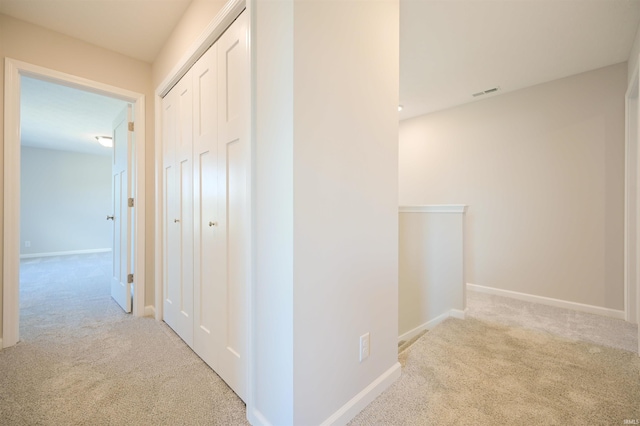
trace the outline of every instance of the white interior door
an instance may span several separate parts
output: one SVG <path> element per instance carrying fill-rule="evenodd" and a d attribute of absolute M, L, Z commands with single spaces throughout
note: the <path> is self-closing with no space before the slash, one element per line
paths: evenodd
<path fill-rule="evenodd" d="M 132 240 L 131 236 L 132 220 L 132 209 L 128 205 L 128 200 L 132 195 L 131 175 L 133 140 L 133 132 L 129 131 L 129 124 L 132 120 L 131 106 L 129 105 L 120 113 L 113 123 L 112 190 L 113 214 L 107 218 L 113 219 L 113 254 L 111 288 L 111 295 L 127 314 L 131 312 L 131 284 L 127 278 L 132 271 Z"/>

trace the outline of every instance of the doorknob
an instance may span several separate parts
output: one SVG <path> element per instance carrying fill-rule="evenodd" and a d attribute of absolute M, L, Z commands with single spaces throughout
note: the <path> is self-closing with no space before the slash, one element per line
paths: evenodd
<path fill-rule="evenodd" d="M 181 221 L 178 219 L 174 219 L 174 223 L 177 223 Z"/>
<path fill-rule="evenodd" d="M 113 215 L 109 216 L 111 215 L 107 215 L 106 220 L 114 220 L 114 216 Z"/>
<path fill-rule="evenodd" d="M 210 227 L 215 226 L 217 226 L 217 222 L 214 222 L 210 221 L 209 224 Z"/>

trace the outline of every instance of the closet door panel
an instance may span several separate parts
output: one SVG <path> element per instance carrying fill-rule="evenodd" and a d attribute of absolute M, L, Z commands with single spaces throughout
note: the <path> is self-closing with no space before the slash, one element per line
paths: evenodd
<path fill-rule="evenodd" d="M 179 224 L 174 223 L 174 218 L 178 218 L 176 206 L 178 205 L 175 166 L 175 148 L 177 136 L 177 108 L 175 91 L 170 91 L 162 101 L 163 119 L 163 209 L 162 213 L 164 242 L 163 247 L 163 289 L 164 301 L 163 305 L 164 319 L 171 327 L 175 327 L 179 312 L 179 305 L 180 295 L 178 289 L 180 274 L 179 258 L 175 255 L 179 245 Z"/>
<path fill-rule="evenodd" d="M 226 296 L 226 305 L 221 317 L 224 323 L 223 343 L 220 347 L 220 374 L 241 398 L 244 398 L 246 387 L 246 364 L 247 312 L 246 306 L 247 288 L 249 218 L 248 214 L 249 202 L 248 185 L 249 145 L 247 128 L 248 124 L 248 80 L 247 27 L 245 14 L 242 14 L 217 42 L 218 52 L 218 191 L 221 196 L 220 211 L 220 229 L 224 246 L 223 257 L 224 279 L 222 286 Z"/>
<path fill-rule="evenodd" d="M 178 174 L 179 210 L 178 214 L 179 226 L 179 247 L 178 254 L 180 266 L 180 274 L 179 287 L 180 297 L 179 301 L 180 311 L 179 319 L 176 331 L 189 346 L 193 346 L 193 206 L 193 96 L 191 71 L 190 70 L 176 86 L 179 106 L 178 113 L 178 137 L 176 147 Z"/>
<path fill-rule="evenodd" d="M 219 367 L 216 347 L 221 343 L 222 324 L 218 317 L 224 309 L 226 301 L 219 288 L 221 266 L 220 261 L 223 248 L 220 244 L 218 205 L 217 140 L 217 48 L 214 44 L 193 67 L 194 89 L 194 107 L 193 111 L 194 127 L 194 263 L 194 297 L 195 301 L 194 322 L 194 351 L 216 371 Z"/>

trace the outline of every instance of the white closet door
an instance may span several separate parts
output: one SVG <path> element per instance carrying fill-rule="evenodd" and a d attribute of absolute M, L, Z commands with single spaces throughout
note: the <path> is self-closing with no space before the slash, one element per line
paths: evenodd
<path fill-rule="evenodd" d="M 225 311 L 226 296 L 219 283 L 223 282 L 224 263 L 222 263 L 225 248 L 222 242 L 222 234 L 220 230 L 218 209 L 219 199 L 218 189 L 217 152 L 217 45 L 213 45 L 198 61 L 192 68 L 194 95 L 193 121 L 194 125 L 193 141 L 194 149 L 194 327 L 194 351 L 209 365 L 215 370 L 219 369 L 218 348 L 222 341 L 224 325 L 220 318 L 220 314 Z"/>
<path fill-rule="evenodd" d="M 221 203 L 219 210 L 219 232 L 222 236 L 221 246 L 225 247 L 217 264 L 221 265 L 222 269 L 217 276 L 222 278 L 218 292 L 225 295 L 226 303 L 220 315 L 223 329 L 222 343 L 219 347 L 220 367 L 217 371 L 241 398 L 245 399 L 246 389 L 247 287 L 249 222 L 248 209 L 249 144 L 248 135 L 248 67 L 247 16 L 244 12 L 217 42 L 218 56 L 218 189 Z"/>
<path fill-rule="evenodd" d="M 193 102 L 190 72 L 175 86 L 165 98 L 168 107 L 172 110 L 170 119 L 175 120 L 174 131 L 175 137 L 172 147 L 164 149 L 173 151 L 173 160 L 168 161 L 172 167 L 165 167 L 165 230 L 167 237 L 165 247 L 165 320 L 189 346 L 193 346 L 193 185 L 192 144 L 193 124 L 192 120 Z"/>

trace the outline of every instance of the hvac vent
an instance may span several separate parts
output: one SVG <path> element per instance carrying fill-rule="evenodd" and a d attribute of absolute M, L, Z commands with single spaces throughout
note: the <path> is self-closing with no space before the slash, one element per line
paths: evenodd
<path fill-rule="evenodd" d="M 472 94 L 473 97 L 478 97 L 483 95 L 492 93 L 496 92 L 501 88 L 497 87 L 495 87 L 483 91 Z"/>

